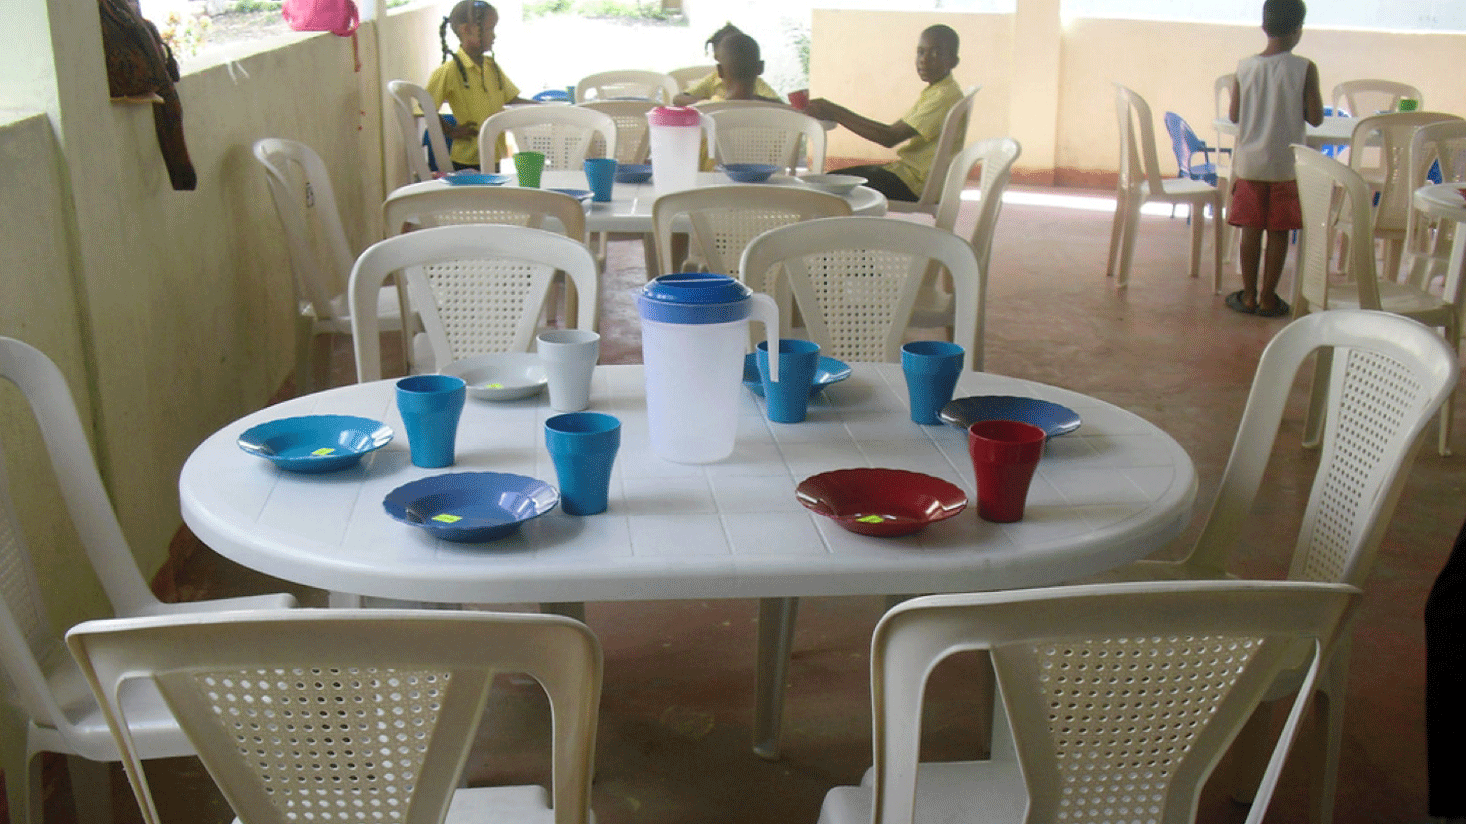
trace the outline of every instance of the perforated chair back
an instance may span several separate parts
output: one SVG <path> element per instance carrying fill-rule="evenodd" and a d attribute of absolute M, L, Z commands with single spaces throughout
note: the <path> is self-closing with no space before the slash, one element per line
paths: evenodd
<path fill-rule="evenodd" d="M 663 105 L 670 105 L 681 88 L 676 79 L 666 73 L 644 70 L 613 70 L 591 74 L 583 78 L 577 83 L 575 101 L 581 103 L 594 100 L 633 99 L 651 100 Z"/>
<path fill-rule="evenodd" d="M 673 223 L 680 216 L 685 216 L 691 225 L 689 251 L 697 257 L 702 270 L 740 277 L 739 267 L 744 250 L 753 238 L 772 228 L 814 218 L 848 216 L 852 213 L 848 202 L 835 195 L 804 188 L 747 184 L 684 190 L 660 196 L 653 204 L 653 219 L 660 275 L 676 271 L 681 262 L 672 260 Z"/>
<path fill-rule="evenodd" d="M 654 101 L 640 100 L 598 100 L 577 105 L 603 113 L 611 117 L 617 127 L 617 144 L 615 156 L 618 162 L 628 164 L 644 164 L 648 162 L 649 152 L 649 130 L 646 113 L 661 104 Z M 607 156 L 603 139 L 597 134 L 592 140 L 588 153 L 591 158 Z"/>
<path fill-rule="evenodd" d="M 826 796 L 820 819 L 823 824 L 854 824 L 957 820 L 1191 822 L 1208 775 L 1282 669 L 1300 659 L 1308 664 L 1308 687 L 1296 699 L 1269 760 L 1264 784 L 1253 803 L 1248 822 L 1261 822 L 1312 692 L 1312 683 L 1338 629 L 1358 603 L 1359 590 L 1344 585 L 1213 581 L 1099 585 L 921 597 L 904 602 L 884 615 L 872 639 L 873 770 L 861 787 L 837 787 Z M 989 651 L 1001 696 L 991 761 L 919 763 L 923 695 L 930 672 L 949 655 L 970 650 Z"/>
<path fill-rule="evenodd" d="M 420 228 L 469 224 L 505 224 L 541 229 L 559 230 L 568 237 L 583 242 L 586 238 L 584 205 L 578 200 L 564 193 L 549 190 L 511 187 L 459 186 L 444 188 L 404 187 L 390 194 L 383 204 L 384 221 L 389 235 L 399 234 L 405 225 Z M 556 225 L 547 223 L 547 219 L 553 219 Z"/>
<path fill-rule="evenodd" d="M 815 219 L 772 229 L 752 239 L 744 253 L 739 272 L 753 290 L 773 294 L 780 305 L 782 334 L 787 338 L 795 304 L 804 318 L 807 338 L 820 344 L 822 353 L 839 359 L 861 361 L 900 361 L 900 348 L 928 265 L 935 260 L 952 274 L 955 315 L 954 339 L 967 349 L 965 364 L 969 369 L 981 359 L 976 317 L 980 301 L 978 264 L 971 245 L 951 232 L 911 221 L 856 216 Z"/>
<path fill-rule="evenodd" d="M 404 272 L 412 302 L 419 312 L 437 370 L 461 358 L 484 353 L 529 351 L 555 271 L 563 271 L 574 284 L 579 300 L 577 328 L 596 329 L 598 281 L 596 264 L 585 244 L 545 230 L 509 225 L 474 224 L 422 229 L 386 239 L 365 250 L 353 269 L 350 295 L 353 307 L 367 302 L 389 274 Z M 380 345 L 370 318 L 352 315 L 358 382 L 381 379 Z"/>
<path fill-rule="evenodd" d="M 518 151 L 536 151 L 545 154 L 545 169 L 581 170 L 586 157 L 594 156 L 589 153 L 594 137 L 599 136 L 607 157 L 617 157 L 618 135 L 615 122 L 609 115 L 580 106 L 536 105 L 506 109 L 487 118 L 481 126 L 478 140 L 481 158 L 493 157 L 501 135 L 507 133 L 512 136 Z"/>
<path fill-rule="evenodd" d="M 965 145 L 971 111 L 975 96 L 983 87 L 976 85 L 965 90 L 961 99 L 948 111 L 938 138 L 931 167 L 917 201 L 913 202 L 891 201 L 888 205 L 892 212 L 920 212 L 931 214 L 935 213 L 951 160 Z"/>
<path fill-rule="evenodd" d="M 1339 83 L 1333 88 L 1331 98 L 1336 113 L 1365 117 L 1384 112 L 1398 112 L 1400 99 L 1407 97 L 1416 100 L 1418 108 L 1423 109 L 1425 104 L 1420 90 L 1413 85 L 1401 82 L 1377 79 L 1358 79 Z"/>
<path fill-rule="evenodd" d="M 374 821 L 420 824 L 512 819 L 547 824 L 587 824 L 601 675 L 601 651 L 594 635 L 581 623 L 559 616 L 458 611 L 320 609 L 210 616 L 196 619 L 93 620 L 74 627 L 67 639 L 122 745 L 126 771 L 148 824 L 160 820 L 129 729 L 132 720 L 118 696 L 138 684 L 151 684 L 162 694 L 239 820 L 258 824 L 288 824 L 301 821 Z M 496 673 L 527 673 L 543 687 L 551 709 L 553 813 L 542 787 L 457 789 Z"/>
<path fill-rule="evenodd" d="M 449 167 L 449 147 L 438 116 L 438 105 L 424 88 L 404 80 L 391 80 L 387 85 L 392 106 L 403 144 L 411 180 L 415 182 L 430 180 L 433 176 L 423 144 L 423 134 L 418 125 L 418 111 L 422 112 L 422 127 L 425 131 L 432 158 L 439 164 Z"/>
<path fill-rule="evenodd" d="M 337 298 L 344 293 L 353 258 L 345 233 L 328 173 L 319 155 L 303 143 L 279 138 L 265 138 L 254 142 L 253 151 L 263 170 L 287 242 L 298 298 L 317 319 L 346 319 L 345 308 Z"/>
<path fill-rule="evenodd" d="M 690 66 L 672 70 L 668 74 L 678 83 L 679 91 L 684 91 L 701 80 L 717 71 L 716 64 Z"/>
<path fill-rule="evenodd" d="M 826 152 L 826 134 L 822 125 L 812 117 L 784 106 L 760 105 L 715 108 L 705 113 L 712 120 L 715 145 L 712 155 L 718 163 L 760 163 L 777 165 L 783 173 L 794 174 L 802 167 L 813 173 L 823 172 Z"/>

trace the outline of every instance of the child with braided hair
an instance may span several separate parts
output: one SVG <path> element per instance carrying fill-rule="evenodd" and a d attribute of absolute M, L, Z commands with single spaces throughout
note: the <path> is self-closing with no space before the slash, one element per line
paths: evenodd
<path fill-rule="evenodd" d="M 480 127 L 486 118 L 504 109 L 506 105 L 533 102 L 519 97 L 519 90 L 502 72 L 491 53 L 499 14 L 486 0 L 460 0 L 442 21 L 439 32 L 444 63 L 430 76 L 426 89 L 440 107 L 446 101 L 457 122 L 443 121 L 444 133 L 452 142 L 450 154 L 455 169 L 473 169 L 480 167 L 477 140 Z M 486 170 L 492 171 L 507 150 L 502 137 L 495 158 L 487 160 Z M 461 44 L 456 52 L 449 50 L 445 34 L 451 28 Z"/>

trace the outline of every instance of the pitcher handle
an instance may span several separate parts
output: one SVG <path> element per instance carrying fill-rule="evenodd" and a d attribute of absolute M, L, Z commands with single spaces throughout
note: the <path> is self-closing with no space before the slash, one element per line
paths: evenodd
<path fill-rule="evenodd" d="M 771 382 L 778 382 L 778 369 L 779 311 L 776 301 L 765 293 L 753 293 L 750 315 L 750 319 L 762 323 L 765 328 L 765 335 L 770 355 L 769 362 L 769 378 Z"/>

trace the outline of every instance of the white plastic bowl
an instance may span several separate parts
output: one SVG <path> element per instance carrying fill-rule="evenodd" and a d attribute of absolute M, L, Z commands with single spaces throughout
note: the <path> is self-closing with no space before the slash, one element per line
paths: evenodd
<path fill-rule="evenodd" d="M 853 175 L 831 174 L 807 174 L 799 178 L 802 182 L 815 188 L 829 193 L 844 196 L 860 185 L 866 183 L 865 178 Z"/>
<path fill-rule="evenodd" d="M 441 370 L 443 374 L 461 377 L 467 385 L 467 392 L 472 397 L 485 400 L 501 401 L 522 399 L 538 394 L 547 384 L 546 373 L 538 355 L 533 353 L 495 353 L 471 357 L 452 362 Z"/>

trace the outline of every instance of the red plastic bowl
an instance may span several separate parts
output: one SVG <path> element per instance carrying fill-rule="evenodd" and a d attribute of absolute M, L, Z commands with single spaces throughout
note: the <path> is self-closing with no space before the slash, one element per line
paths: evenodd
<path fill-rule="evenodd" d="M 823 473 L 806 478 L 796 487 L 796 497 L 808 509 L 832 519 L 848 530 L 860 534 L 881 537 L 893 537 L 916 533 L 929 524 L 955 516 L 967 506 L 968 498 L 960 488 L 940 478 L 903 470 L 876 468 L 852 468 Z"/>

